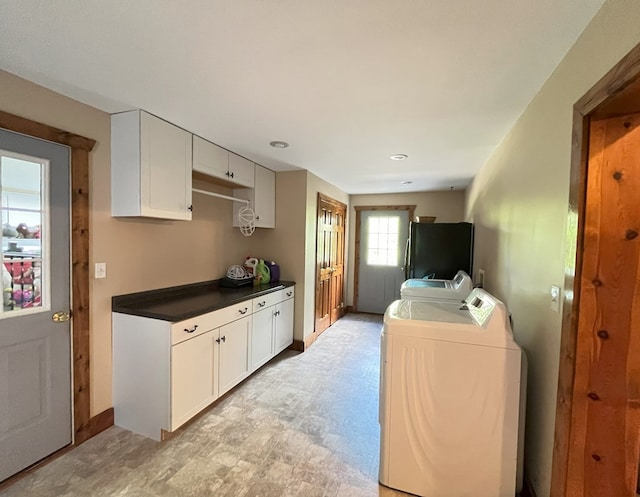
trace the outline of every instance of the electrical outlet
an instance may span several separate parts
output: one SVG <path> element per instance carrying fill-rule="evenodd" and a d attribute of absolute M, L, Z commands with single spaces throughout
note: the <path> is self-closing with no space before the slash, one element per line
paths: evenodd
<path fill-rule="evenodd" d="M 485 278 L 485 270 L 483 269 L 478 269 L 477 279 L 476 283 L 476 287 L 484 288 Z"/>
<path fill-rule="evenodd" d="M 95 274 L 94 273 L 95 279 L 99 279 L 106 278 L 106 263 L 102 262 L 98 263 L 95 263 L 95 270 L 94 268 Z"/>
<path fill-rule="evenodd" d="M 560 295 L 561 291 L 559 286 L 552 285 L 550 290 L 551 300 L 551 309 L 556 312 L 559 312 L 560 306 Z"/>

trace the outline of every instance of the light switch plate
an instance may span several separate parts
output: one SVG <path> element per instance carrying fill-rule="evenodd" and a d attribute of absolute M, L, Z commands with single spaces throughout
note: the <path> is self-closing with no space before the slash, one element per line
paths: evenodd
<path fill-rule="evenodd" d="M 106 263 L 102 262 L 98 262 L 100 263 L 95 263 L 95 279 L 99 279 L 106 278 Z"/>
<path fill-rule="evenodd" d="M 552 285 L 550 290 L 551 300 L 551 309 L 554 311 L 558 312 L 560 308 L 560 295 L 561 291 L 559 286 Z"/>

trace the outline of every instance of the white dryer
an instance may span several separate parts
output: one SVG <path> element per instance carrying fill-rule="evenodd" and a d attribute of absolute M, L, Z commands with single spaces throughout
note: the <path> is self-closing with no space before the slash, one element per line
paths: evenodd
<path fill-rule="evenodd" d="M 513 497 L 521 487 L 526 365 L 523 352 L 514 340 L 504 304 L 483 290 L 475 288 L 468 297 L 467 304 L 444 303 L 398 300 L 391 304 L 385 313 L 381 342 L 380 422 L 381 436 L 379 479 L 383 485 L 420 496 L 437 497 Z"/>
<path fill-rule="evenodd" d="M 452 280 L 435 279 L 407 279 L 401 286 L 401 299 L 429 301 L 447 301 L 459 303 L 467 297 L 473 288 L 472 280 L 466 272 L 459 270 Z"/>

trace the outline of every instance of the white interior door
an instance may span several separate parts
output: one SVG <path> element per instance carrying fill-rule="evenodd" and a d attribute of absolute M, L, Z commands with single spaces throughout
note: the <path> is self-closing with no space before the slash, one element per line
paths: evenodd
<path fill-rule="evenodd" d="M 400 287 L 404 279 L 403 259 L 409 224 L 408 211 L 390 210 L 361 211 L 359 268 L 358 279 L 358 298 L 357 307 L 358 311 L 383 314 L 390 303 L 400 298 Z"/>
<path fill-rule="evenodd" d="M 68 317 L 70 306 L 70 205 L 70 153 L 67 147 L 0 129 L 0 186 L 3 235 L 0 250 L 2 257 L 2 307 L 0 311 L 0 482 L 70 443 L 72 439 L 71 411 L 72 407 L 70 333 Z M 51 317 L 59 311 L 56 315 L 57 323 Z"/>

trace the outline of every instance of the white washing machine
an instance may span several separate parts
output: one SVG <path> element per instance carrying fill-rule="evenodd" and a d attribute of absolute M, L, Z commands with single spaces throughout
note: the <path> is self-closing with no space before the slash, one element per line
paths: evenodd
<path fill-rule="evenodd" d="M 447 301 L 459 303 L 467 297 L 473 288 L 472 280 L 466 272 L 459 270 L 452 280 L 434 279 L 407 279 L 401 286 L 401 299 L 429 301 Z"/>
<path fill-rule="evenodd" d="M 437 497 L 513 497 L 522 487 L 522 458 L 526 372 L 524 353 L 514 341 L 504 304 L 483 290 L 475 288 L 468 297 L 467 304 L 397 300 L 385 312 L 381 343 L 380 422 L 381 428 L 381 443 L 379 479 L 383 485 L 420 496 Z"/>

